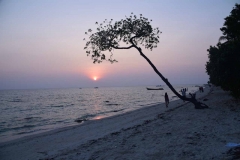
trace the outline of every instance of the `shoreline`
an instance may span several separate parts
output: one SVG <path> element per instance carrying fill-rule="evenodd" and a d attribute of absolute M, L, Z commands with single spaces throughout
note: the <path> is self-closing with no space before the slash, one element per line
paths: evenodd
<path fill-rule="evenodd" d="M 65 126 L 50 130 L 42 131 L 28 135 L 14 138 L 8 138 L 8 140 L 1 142 L 0 143 L 0 147 L 6 144 L 18 142 L 19 141 L 37 137 L 55 133 L 73 129 L 77 127 L 80 127 L 84 125 L 89 125 L 89 123 L 94 123 L 94 121 L 98 121 L 110 119 L 114 119 L 115 117 L 128 116 L 128 114 L 132 114 L 132 112 L 138 112 L 142 110 L 145 111 L 145 110 L 154 109 L 157 107 L 161 107 L 161 112 L 166 112 L 165 102 L 158 102 L 160 103 L 156 103 L 150 104 L 138 109 L 130 111 L 124 113 L 111 116 L 104 117 L 99 119 L 96 119 L 96 117 L 92 119 L 87 120 L 80 123 L 67 126 Z M 182 102 L 181 98 L 176 100 L 170 101 L 171 109 L 179 107 L 175 105 L 179 105 L 181 106 L 186 104 L 190 102 Z M 194 92 L 197 94 L 197 99 L 201 98 L 205 96 L 210 93 L 209 87 L 207 87 L 207 89 L 205 92 L 200 94 L 200 98 L 199 95 L 199 91 Z"/>
<path fill-rule="evenodd" d="M 112 87 L 106 89 L 93 91 L 95 89 L 89 90 L 69 89 L 56 91 L 51 89 L 48 92 L 39 90 L 23 92 L 3 92 L 4 94 L 2 98 L 3 102 L 1 108 L 3 112 L 1 122 L 2 126 L 1 130 L 0 143 L 5 142 L 23 137 L 41 133 L 64 127 L 78 125 L 79 122 L 94 119 L 99 119 L 125 113 L 134 110 L 162 103 L 164 102 L 163 92 L 169 92 L 169 96 L 172 101 L 177 99 L 166 87 L 165 89 L 167 90 L 158 92 L 146 91 L 146 87 L 137 87 L 121 88 L 117 89 Z M 189 89 L 190 92 L 194 92 L 197 90 L 196 86 L 191 86 Z M 113 92 L 117 92 L 120 97 L 115 99 Z M 59 99 L 59 95 L 66 96 L 64 100 Z M 54 96 L 50 99 L 45 95 L 49 95 Z M 90 93 L 94 95 L 90 97 L 86 96 Z M 98 98 L 94 100 L 94 96 L 98 96 Z M 107 94 L 100 95 L 105 92 Z M 19 98 L 14 98 L 14 95 Z M 188 86 L 187 84 L 182 87 Z M 12 117 L 16 117 L 13 120 Z"/>
<path fill-rule="evenodd" d="M 151 103 L 144 105 L 139 105 L 143 107 L 136 109 L 127 111 L 127 112 L 120 113 L 108 116 L 102 116 L 102 115 L 94 117 L 89 119 L 81 118 L 77 118 L 75 119 L 75 123 L 66 125 L 60 125 L 57 127 L 52 128 L 54 129 L 48 129 L 32 132 L 26 134 L 14 135 L 10 137 L 6 137 L 5 139 L 1 139 L 0 141 L 0 145 L 6 143 L 16 140 L 20 139 L 24 139 L 26 137 L 35 137 L 33 136 L 37 135 L 59 130 L 66 129 L 80 125 L 89 121 L 92 121 L 99 120 L 103 119 L 120 115 L 132 112 L 146 108 L 150 108 L 149 107 L 158 105 L 165 104 L 165 102 L 161 102 L 162 101 L 158 102 Z M 180 99 L 176 99 L 172 101 L 169 102 L 173 102 L 178 100 Z M 173 96 L 173 97 L 169 99 L 171 100 L 175 98 L 172 98 L 177 96 Z M 193 93 L 197 93 L 199 92 L 198 90 Z M 163 112 L 164 110 L 160 111 Z M 79 121 L 81 122 L 76 122 Z"/>
<path fill-rule="evenodd" d="M 211 125 L 204 123 L 204 118 L 209 119 L 206 114 L 207 112 L 211 112 L 213 108 L 209 105 L 212 108 L 203 110 L 196 110 L 193 105 L 188 102 L 184 103 L 180 100 L 170 102 L 169 108 L 166 109 L 165 104 L 161 104 L 143 108 L 122 114 L 98 120 L 91 121 L 87 121 L 82 124 L 58 129 L 10 141 L 6 142 L 0 143 L 0 157 L 7 159 L 26 159 L 43 159 L 41 158 L 68 159 L 71 157 L 74 159 L 88 159 L 95 156 L 101 157 L 109 153 L 101 152 L 100 151 L 108 146 L 105 145 L 117 145 L 123 140 L 127 142 L 133 141 L 134 145 L 125 144 L 123 148 L 114 148 L 114 151 L 108 151 L 114 155 L 108 156 L 110 159 L 117 156 L 116 151 L 120 152 L 126 147 L 130 150 L 135 150 L 144 142 L 146 144 L 138 149 L 138 151 L 142 149 L 146 146 L 154 149 L 150 152 L 155 152 L 159 150 L 154 148 L 165 146 L 166 145 L 155 145 L 152 147 L 149 140 L 142 140 L 141 136 L 136 134 L 144 134 L 145 139 L 147 139 L 149 133 L 154 133 L 151 141 L 158 138 L 154 136 L 164 135 L 159 143 L 164 144 L 165 141 L 167 146 L 161 149 L 166 150 L 169 146 L 174 147 L 167 143 L 172 140 L 166 138 L 174 135 L 173 129 L 177 132 L 181 132 L 181 129 L 175 130 L 178 128 L 184 127 L 187 131 L 192 128 L 186 128 L 183 124 L 190 122 L 186 117 L 191 116 L 188 112 L 195 114 L 195 118 L 203 118 L 203 120 L 197 121 L 196 126 L 194 124 L 193 129 L 200 125 Z M 210 99 L 213 94 L 206 90 L 204 93 L 197 93 L 197 99 L 208 99 L 206 103 L 212 102 Z M 135 158 L 139 155 L 139 152 L 135 153 L 131 153 L 123 154 L 123 156 L 130 156 L 130 159 Z M 127 132 L 136 132 L 136 130 L 142 130 L 140 133 L 131 134 Z M 119 143 L 115 143 L 114 137 L 120 138 Z M 153 125 L 153 126 L 144 131 L 143 130 L 147 125 Z M 182 143 L 183 147 L 185 142 L 180 139 L 178 140 Z M 161 121 L 157 126 L 152 124 Z M 214 100 L 216 101 L 220 99 L 216 96 Z M 139 139 L 135 142 L 132 137 Z M 147 153 L 143 152 L 145 156 L 152 153 Z M 159 125 L 163 127 L 163 129 L 159 130 Z M 166 121 L 167 117 L 173 117 Z M 240 127 L 238 123 L 239 128 L 238 130 L 240 134 Z M 180 138 L 179 135 L 173 138 Z M 186 119 L 181 123 L 180 123 L 182 119 Z M 195 138 L 187 138 L 187 140 L 193 139 Z M 176 117 L 182 117 L 177 120 Z M 122 138 L 127 136 L 131 138 Z M 167 125 L 167 129 L 163 126 Z M 169 155 L 171 160 L 173 157 Z M 187 134 L 184 132 L 183 136 Z M 154 134 L 158 132 L 158 134 Z"/>

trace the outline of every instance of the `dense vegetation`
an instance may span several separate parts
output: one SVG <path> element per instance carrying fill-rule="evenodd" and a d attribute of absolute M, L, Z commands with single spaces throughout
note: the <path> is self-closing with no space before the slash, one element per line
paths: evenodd
<path fill-rule="evenodd" d="M 225 22 L 223 27 L 219 29 L 222 31 L 223 35 L 219 39 L 219 43 L 215 46 L 210 46 L 210 48 L 206 51 L 210 52 L 208 54 L 209 60 L 206 65 L 206 71 L 210 77 L 210 82 L 215 85 L 219 86 L 225 90 L 231 91 L 232 95 L 237 98 L 240 98 L 240 4 L 236 4 L 229 16 L 225 18 Z"/>

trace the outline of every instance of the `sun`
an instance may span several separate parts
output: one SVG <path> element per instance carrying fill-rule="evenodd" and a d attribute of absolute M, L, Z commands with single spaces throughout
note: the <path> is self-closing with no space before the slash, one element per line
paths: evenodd
<path fill-rule="evenodd" d="M 96 75 L 95 77 L 92 78 L 96 81 L 97 79 Z"/>

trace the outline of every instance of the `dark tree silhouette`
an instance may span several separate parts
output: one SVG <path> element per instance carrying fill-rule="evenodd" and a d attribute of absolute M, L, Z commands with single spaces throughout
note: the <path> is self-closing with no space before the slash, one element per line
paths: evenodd
<path fill-rule="evenodd" d="M 153 69 L 160 77 L 173 92 L 182 100 L 192 102 L 195 106 L 196 109 L 208 108 L 208 106 L 202 103 L 197 101 L 194 96 L 189 97 L 184 97 L 177 92 L 170 83 L 158 70 L 154 65 L 145 55 L 142 50 L 139 46 L 152 50 L 154 48 L 156 48 L 159 41 L 159 36 L 161 33 L 158 28 L 153 28 L 150 24 L 151 20 L 142 16 L 141 13 L 139 18 L 132 13 L 129 17 L 113 23 L 113 20 L 107 21 L 107 19 L 102 23 L 100 25 L 97 21 L 95 25 L 98 25 L 96 33 L 90 33 L 93 31 L 90 29 L 84 34 L 90 34 L 89 39 L 86 43 L 85 49 L 88 56 L 91 55 L 92 59 L 93 59 L 93 63 L 100 63 L 105 60 L 113 63 L 118 61 L 112 58 L 112 53 L 114 49 L 128 49 L 135 48 L 146 61 L 150 64 Z M 109 51 L 111 54 L 109 59 L 106 58 L 104 51 Z"/>
<path fill-rule="evenodd" d="M 235 4 L 235 6 L 228 17 L 225 18 L 225 21 L 223 27 L 219 29 L 222 31 L 222 32 L 224 36 L 222 36 L 219 38 L 223 37 L 228 41 L 240 41 L 240 4 Z"/>
<path fill-rule="evenodd" d="M 225 21 L 223 27 L 219 29 L 221 30 L 223 34 L 224 35 L 219 38 L 219 43 L 215 46 L 210 46 L 210 47 L 207 51 L 209 52 L 208 56 L 209 60 L 206 64 L 206 71 L 208 74 L 210 78 L 210 82 L 215 85 L 217 86 L 221 86 L 222 89 L 226 90 L 231 91 L 232 95 L 237 98 L 240 98 L 240 4 L 236 4 L 229 16 L 225 18 Z"/>

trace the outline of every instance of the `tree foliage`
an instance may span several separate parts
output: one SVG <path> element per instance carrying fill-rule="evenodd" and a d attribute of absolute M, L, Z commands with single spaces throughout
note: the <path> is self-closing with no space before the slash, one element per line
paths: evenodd
<path fill-rule="evenodd" d="M 129 49 L 133 47 L 139 45 L 143 46 L 147 49 L 151 49 L 156 48 L 159 41 L 159 34 L 161 33 L 157 27 L 153 29 L 150 23 L 152 20 L 147 19 L 140 14 L 139 18 L 132 13 L 130 16 L 120 20 L 113 23 L 113 18 L 109 22 L 107 19 L 102 23 L 99 24 L 98 22 L 94 23 L 97 25 L 97 32 L 93 33 L 91 28 L 84 34 L 90 34 L 89 39 L 86 43 L 85 49 L 88 56 L 91 55 L 92 59 L 93 59 L 93 63 L 101 63 L 104 59 L 112 63 L 118 61 L 112 58 L 112 54 L 108 60 L 106 57 L 104 51 L 108 51 L 112 53 L 113 49 Z"/>
<path fill-rule="evenodd" d="M 232 11 L 231 11 L 229 16 L 225 18 L 224 26 L 221 28 L 220 29 L 225 37 L 227 41 L 239 41 L 240 39 L 240 20 L 239 22 L 240 14 L 240 4 L 236 4 Z"/>
<path fill-rule="evenodd" d="M 220 40 L 216 46 L 210 46 L 210 47 L 207 51 L 209 52 L 208 55 L 209 60 L 206 65 L 206 71 L 208 74 L 210 78 L 210 82 L 214 84 L 214 85 L 221 86 L 224 90 L 228 90 L 231 91 L 232 95 L 236 97 L 240 97 L 240 5 L 236 4 L 231 13 L 228 17 L 225 18 L 225 22 L 223 27 L 219 29 L 223 32 L 223 36 L 220 37 L 221 41 L 222 39 L 226 40 L 222 44 Z"/>

